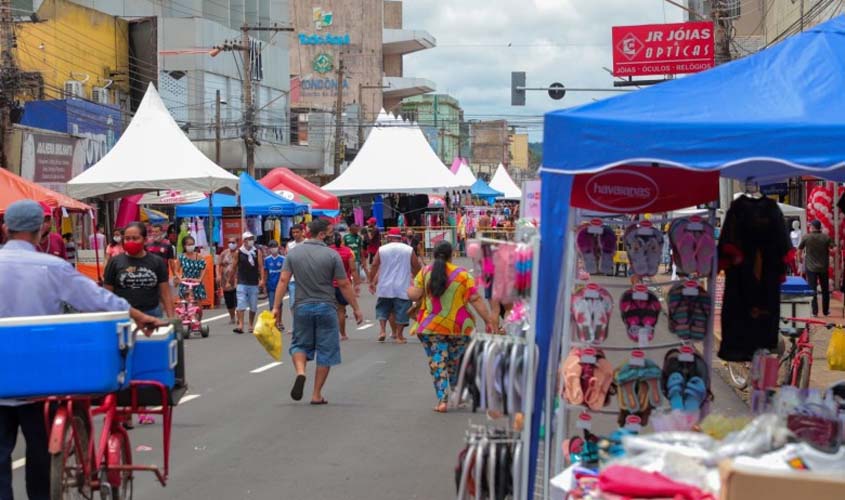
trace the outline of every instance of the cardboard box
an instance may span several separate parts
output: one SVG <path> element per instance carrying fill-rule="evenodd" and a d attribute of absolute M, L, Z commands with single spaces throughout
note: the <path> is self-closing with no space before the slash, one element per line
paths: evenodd
<path fill-rule="evenodd" d="M 736 466 L 729 461 L 721 463 L 720 469 L 722 482 L 720 500 L 794 500 L 798 499 L 817 500 L 842 500 L 845 496 L 845 470 L 841 477 L 815 474 L 807 471 L 800 471 L 788 472 L 781 471 L 764 472 L 758 469 L 742 466 Z"/>

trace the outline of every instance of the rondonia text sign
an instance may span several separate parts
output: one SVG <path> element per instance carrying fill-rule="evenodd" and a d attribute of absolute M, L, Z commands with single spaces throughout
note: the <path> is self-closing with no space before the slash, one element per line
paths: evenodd
<path fill-rule="evenodd" d="M 699 72 L 713 67 L 715 63 L 714 52 L 714 31 L 712 21 L 612 27 L 613 62 L 613 75 L 618 76 L 633 76 L 671 74 L 682 74 Z"/>
<path fill-rule="evenodd" d="M 715 171 L 711 172 L 704 172 L 671 168 L 632 166 L 621 166 L 597 173 L 576 175 L 573 184 L 570 204 L 574 207 L 609 213 L 628 213 L 665 212 L 711 202 L 719 198 L 719 173 Z"/>

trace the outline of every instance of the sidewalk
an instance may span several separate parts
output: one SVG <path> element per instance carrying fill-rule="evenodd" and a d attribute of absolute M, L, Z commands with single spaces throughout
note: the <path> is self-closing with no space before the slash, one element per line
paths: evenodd
<path fill-rule="evenodd" d="M 811 375 L 811 387 L 826 388 L 839 381 L 845 380 L 845 371 L 833 371 L 828 368 L 826 353 L 832 331 L 822 327 L 817 327 L 811 331 L 811 340 L 814 346 L 814 351 L 813 355 L 814 359 Z M 842 292 L 837 291 L 832 293 L 830 317 L 831 322 L 845 323 L 845 305 Z"/>

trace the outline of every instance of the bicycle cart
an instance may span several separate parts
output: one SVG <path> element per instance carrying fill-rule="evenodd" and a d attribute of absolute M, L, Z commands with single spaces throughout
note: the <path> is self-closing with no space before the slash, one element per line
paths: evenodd
<path fill-rule="evenodd" d="M 138 336 L 126 313 L 91 313 L 50 316 L 0 319 L 0 380 L 0 398 L 11 398 L 44 403 L 44 418 L 51 457 L 51 500 L 84 498 L 119 499 L 131 498 L 134 472 L 151 471 L 164 486 L 169 476 L 171 430 L 173 408 L 186 391 L 182 345 L 171 326 L 160 328 L 149 337 Z M 138 413 L 162 415 L 162 444 L 163 466 L 134 464 L 128 429 L 133 415 Z"/>
<path fill-rule="evenodd" d="M 202 284 L 199 280 L 186 278 L 180 281 L 180 285 L 184 285 L 187 291 L 184 297 L 180 299 L 175 311 L 179 318 L 180 322 L 180 334 L 185 338 L 190 338 L 192 333 L 199 333 L 202 338 L 208 338 L 210 331 L 208 325 L 202 325 L 201 318 L 202 306 L 196 302 L 193 292 L 194 288 Z"/>

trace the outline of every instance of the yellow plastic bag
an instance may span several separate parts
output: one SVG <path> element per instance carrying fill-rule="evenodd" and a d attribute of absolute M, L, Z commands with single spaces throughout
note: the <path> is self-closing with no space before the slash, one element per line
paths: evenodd
<path fill-rule="evenodd" d="M 831 370 L 845 371 L 845 329 L 839 328 L 838 327 L 833 330 L 826 354 L 828 365 Z"/>
<path fill-rule="evenodd" d="M 281 361 L 282 345 L 282 334 L 275 324 L 275 319 L 272 312 L 266 310 L 260 313 L 255 326 L 254 333 L 255 337 L 273 359 L 277 361 Z"/>

